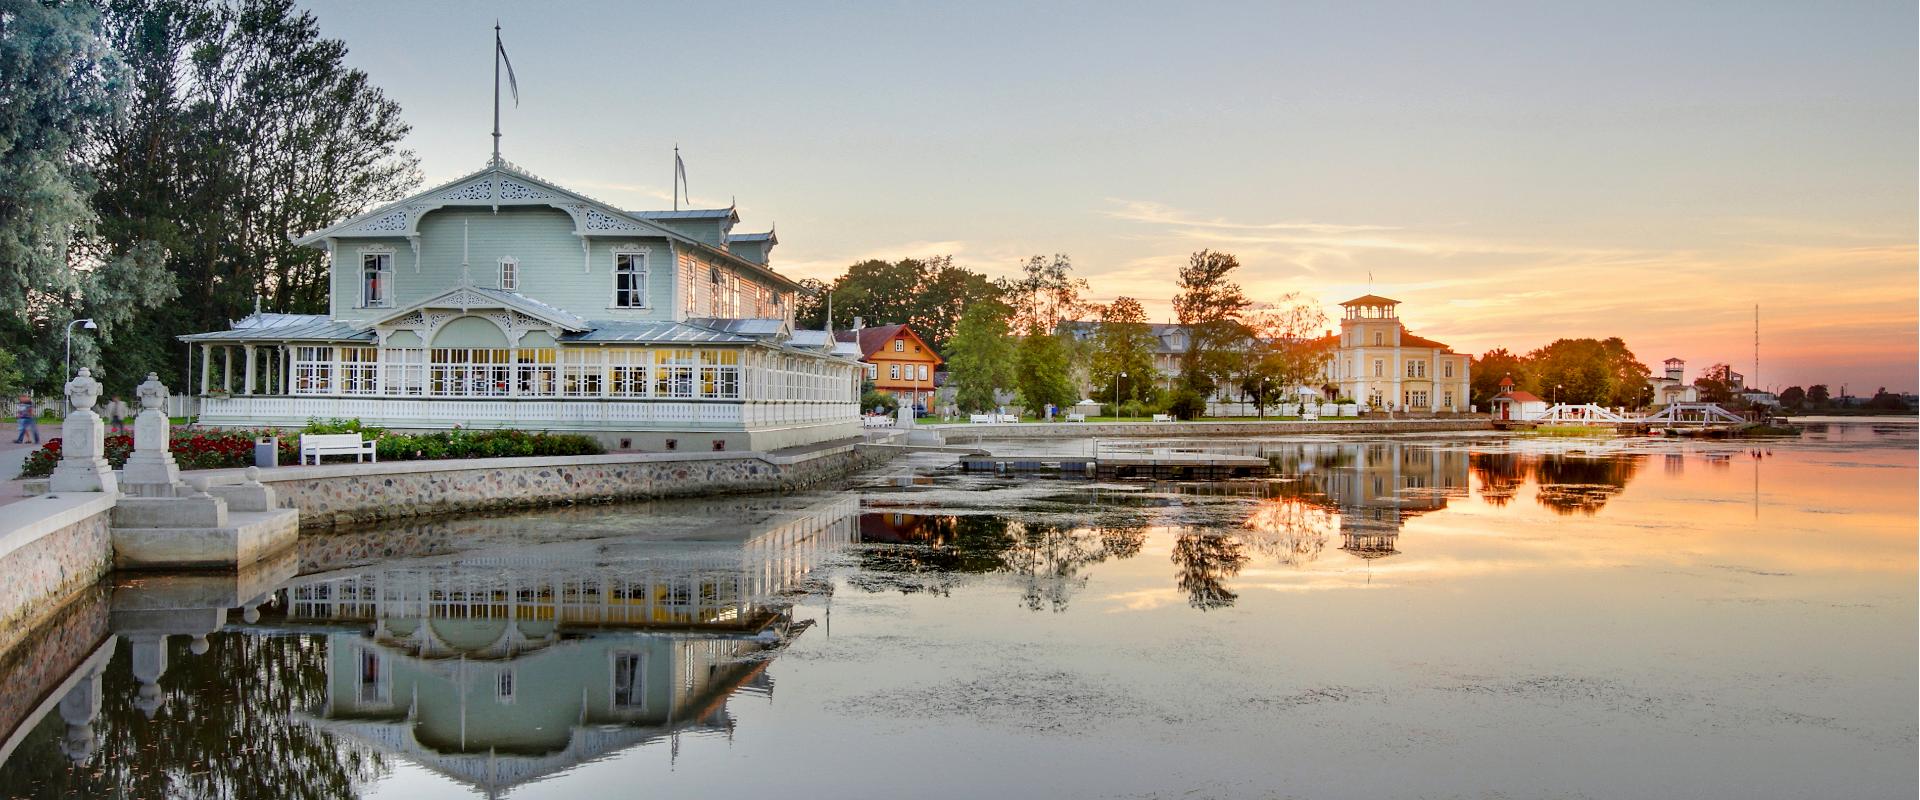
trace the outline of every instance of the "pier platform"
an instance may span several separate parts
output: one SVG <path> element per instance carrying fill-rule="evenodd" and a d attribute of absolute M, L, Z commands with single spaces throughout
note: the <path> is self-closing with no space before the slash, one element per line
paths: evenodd
<path fill-rule="evenodd" d="M 963 470 L 970 472 L 1018 473 L 1044 473 L 1103 479 L 1145 478 L 1179 480 L 1212 480 L 1266 476 L 1270 471 L 1269 462 L 1263 457 L 1193 452 L 1164 452 L 1160 453 L 1108 453 L 1097 456 L 1074 456 L 1030 454 L 969 455 L 961 458 L 958 463 Z"/>

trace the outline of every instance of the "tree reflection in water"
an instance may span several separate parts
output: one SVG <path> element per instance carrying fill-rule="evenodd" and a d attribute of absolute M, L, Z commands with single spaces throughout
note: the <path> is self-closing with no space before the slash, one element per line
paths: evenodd
<path fill-rule="evenodd" d="M 1299 497 L 1288 497 L 1260 502 L 1243 524 L 1243 529 L 1236 534 L 1254 552 L 1287 567 L 1300 568 L 1317 560 L 1337 527 L 1339 518 L 1322 503 L 1315 503 Z"/>
<path fill-rule="evenodd" d="M 1640 454 L 1586 455 L 1492 453 L 1473 453 L 1471 467 L 1480 482 L 1482 500 L 1497 506 L 1504 506 L 1512 500 L 1520 486 L 1530 479 L 1537 485 L 1536 500 L 1560 515 L 1595 515 L 1610 499 L 1619 494 L 1638 472 L 1647 456 Z"/>
<path fill-rule="evenodd" d="M 97 749 L 78 766 L 60 751 L 60 714 L 48 714 L 39 724 L 55 728 L 27 738 L 7 762 L 0 786 L 3 795 L 75 797 L 344 798 L 388 770 L 387 761 L 378 753 L 297 722 L 294 711 L 325 704 L 327 647 L 323 637 L 308 635 L 263 636 L 220 632 L 207 638 L 211 651 L 193 655 L 187 636 L 172 636 L 161 704 L 149 717 L 140 707 L 129 647 L 119 647 L 105 673 Z"/>
<path fill-rule="evenodd" d="M 861 517 L 861 542 L 883 546 L 863 548 L 858 555 L 862 568 L 849 579 L 850 584 L 866 591 L 948 594 L 960 576 L 968 574 L 1002 574 L 1020 581 L 1023 604 L 1031 610 L 1066 611 L 1073 593 L 1088 582 L 1083 568 L 1113 558 L 1129 558 L 1140 552 L 1146 537 L 1145 528 L 1072 527 L 1038 520 L 1019 520 L 997 515 L 930 515 L 870 511 Z"/>
<path fill-rule="evenodd" d="M 1237 536 L 1186 530 L 1182 530 L 1174 544 L 1170 560 L 1180 569 L 1176 576 L 1178 587 L 1187 593 L 1189 605 L 1202 611 L 1230 607 L 1239 596 L 1227 587 L 1226 580 L 1237 575 L 1249 559 L 1245 545 Z"/>

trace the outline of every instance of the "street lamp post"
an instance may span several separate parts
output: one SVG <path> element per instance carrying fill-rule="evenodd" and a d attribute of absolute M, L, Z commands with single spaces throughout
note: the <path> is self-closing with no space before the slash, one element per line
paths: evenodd
<path fill-rule="evenodd" d="M 65 330 L 65 353 L 64 364 L 65 378 L 62 382 L 70 381 L 72 376 L 71 363 L 71 345 L 73 326 L 77 324 L 82 324 L 86 330 L 94 330 L 98 327 L 94 320 L 90 318 L 72 320 L 67 324 Z M 71 412 L 70 401 L 65 400 L 65 392 L 63 387 L 63 417 Z"/>
<path fill-rule="evenodd" d="M 1114 381 L 1115 385 L 1113 397 L 1114 409 L 1114 417 L 1117 419 L 1121 417 L 1119 413 L 1121 401 L 1119 390 L 1119 385 L 1120 379 L 1128 376 L 1124 370 L 1116 374 Z"/>

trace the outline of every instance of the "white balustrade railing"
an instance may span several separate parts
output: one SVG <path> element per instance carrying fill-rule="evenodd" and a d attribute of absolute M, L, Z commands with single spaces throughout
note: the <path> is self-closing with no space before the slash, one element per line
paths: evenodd
<path fill-rule="evenodd" d="M 495 399 L 431 399 L 320 397 L 244 396 L 202 398 L 199 422 L 209 425 L 235 427 L 303 425 L 308 419 L 358 419 L 371 426 L 404 428 L 518 428 L 532 430 L 627 430 L 642 427 L 737 427 L 749 429 L 860 420 L 857 402 L 779 401 L 730 402 L 722 401 Z"/>

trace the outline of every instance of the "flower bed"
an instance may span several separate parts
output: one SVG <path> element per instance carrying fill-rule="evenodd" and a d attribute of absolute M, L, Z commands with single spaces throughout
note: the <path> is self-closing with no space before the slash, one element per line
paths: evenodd
<path fill-rule="evenodd" d="M 289 465 L 298 463 L 298 442 L 300 433 L 357 433 L 375 440 L 379 459 L 392 461 L 529 456 L 597 455 L 605 449 L 593 438 L 574 434 L 531 433 L 518 430 L 462 430 L 424 434 L 403 434 L 362 427 L 357 420 L 314 421 L 301 431 L 263 430 L 205 430 L 183 427 L 172 429 L 171 450 L 181 470 L 245 467 L 254 464 L 254 441 L 262 437 L 278 437 L 278 463 Z M 54 437 L 24 460 L 20 477 L 33 478 L 50 476 L 61 456 L 63 440 Z M 105 457 L 114 468 L 122 468 L 134 449 L 131 434 L 112 434 L 105 437 Z"/>

